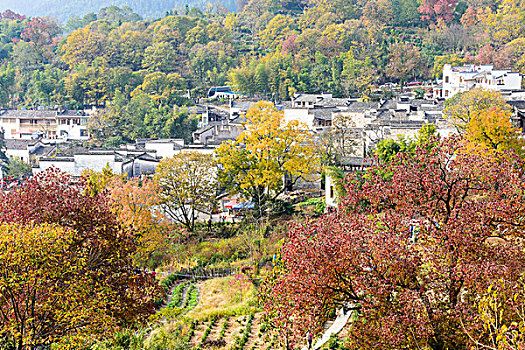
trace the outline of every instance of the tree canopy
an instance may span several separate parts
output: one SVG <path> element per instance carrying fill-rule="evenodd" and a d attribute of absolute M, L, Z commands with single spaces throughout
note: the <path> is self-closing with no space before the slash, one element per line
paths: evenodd
<path fill-rule="evenodd" d="M 195 223 L 199 215 L 207 214 L 210 215 L 215 205 L 215 200 L 217 196 L 217 171 L 214 160 L 211 155 L 206 155 L 195 152 L 184 152 L 170 158 L 163 159 L 157 167 L 155 174 L 155 182 L 159 191 L 159 202 L 162 212 L 167 216 L 176 222 L 183 225 L 190 231 L 194 231 Z"/>
<path fill-rule="evenodd" d="M 2 336 L 12 339 L 18 350 L 33 346 L 48 346 L 59 338 L 66 342 L 69 337 L 77 338 L 87 334 L 98 336 L 110 333 L 126 325 L 141 323 L 154 311 L 154 300 L 162 294 L 152 276 L 135 267 L 132 259 L 137 246 L 132 233 L 120 226 L 104 192 L 92 194 L 83 179 L 76 180 L 52 168 L 23 182 L 19 188 L 0 194 L 0 209 L 4 244 L 2 244 L 2 262 L 3 276 L 0 305 L 3 321 Z"/>
<path fill-rule="evenodd" d="M 382 348 L 427 348 L 435 349 L 468 348 L 474 342 L 467 334 L 474 334 L 479 342 L 489 344 L 491 336 L 478 313 L 478 300 L 494 282 L 500 280 L 508 286 L 521 282 L 524 257 L 520 242 L 523 236 L 523 174 L 521 161 L 511 152 L 505 157 L 494 158 L 492 153 L 481 146 L 472 151 L 460 137 L 440 140 L 433 147 L 417 146 L 413 155 L 403 152 L 396 154 L 396 162 L 381 162 L 372 166 L 362 177 L 347 177 L 347 194 L 342 200 L 336 213 L 294 227 L 282 249 L 281 272 L 269 281 L 266 309 L 276 326 L 296 336 L 302 336 L 308 331 L 319 331 L 335 307 L 357 310 L 359 316 L 352 326 L 348 347 L 353 349 Z M 520 320 L 516 312 L 507 314 L 506 324 Z M 391 173 L 392 177 L 383 177 L 384 173 Z"/>
<path fill-rule="evenodd" d="M 301 180 L 311 180 L 320 172 L 319 165 L 319 159 L 315 151 L 312 136 L 305 126 L 295 120 L 285 121 L 283 112 L 277 110 L 271 102 L 262 101 L 254 104 L 246 114 L 244 125 L 245 129 L 236 140 L 222 143 L 216 150 L 217 158 L 220 167 L 219 174 L 219 182 L 232 193 L 241 194 L 244 198 L 252 200 L 263 210 L 266 202 L 275 199 L 289 187 Z"/>

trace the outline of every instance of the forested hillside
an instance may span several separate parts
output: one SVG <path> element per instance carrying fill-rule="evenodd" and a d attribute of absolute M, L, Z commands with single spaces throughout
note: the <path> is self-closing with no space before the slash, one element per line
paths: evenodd
<path fill-rule="evenodd" d="M 208 1 L 202 0 L 77 0 L 73 1 L 67 0 L 41 0 L 37 1 L 29 0 L 3 0 L 0 4 L 0 10 L 10 9 L 16 12 L 23 13 L 29 16 L 52 16 L 64 22 L 73 16 L 77 16 L 81 17 L 90 12 L 98 13 L 101 8 L 114 5 L 120 7 L 130 7 L 141 16 L 145 18 L 156 18 L 164 16 L 166 11 L 170 11 L 176 8 L 184 8 L 186 5 L 190 7 L 204 7 Z M 220 4 L 231 10 L 236 10 L 236 5 L 234 0 L 220 0 Z"/>
<path fill-rule="evenodd" d="M 192 97 L 205 97 L 209 86 L 232 84 L 246 94 L 278 100 L 287 99 L 296 92 L 331 92 L 336 96 L 352 96 L 367 99 L 379 97 L 371 94 L 373 86 L 389 81 L 438 78 L 444 63 L 494 63 L 496 67 L 511 67 L 525 74 L 525 0 L 424 0 L 422 6 L 415 0 L 251 0 L 238 3 L 241 9 L 238 13 L 228 12 L 226 8 L 210 5 L 203 9 L 187 8 L 155 20 L 143 20 L 128 8 L 109 7 L 69 22 L 66 29 L 47 17 L 26 17 L 9 11 L 3 12 L 0 24 L 0 104 L 5 107 L 63 106 L 76 109 L 84 105 L 108 106 L 108 113 L 93 121 L 92 134 L 112 145 L 144 137 L 188 137 L 196 124 L 182 107 L 193 102 L 185 97 L 190 90 Z"/>

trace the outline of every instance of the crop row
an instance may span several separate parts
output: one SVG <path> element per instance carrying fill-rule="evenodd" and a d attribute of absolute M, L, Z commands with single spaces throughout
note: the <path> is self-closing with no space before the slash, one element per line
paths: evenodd
<path fill-rule="evenodd" d="M 169 308 L 172 308 L 179 307 L 182 301 L 183 294 L 184 290 L 188 283 L 189 282 L 183 282 L 175 287 L 172 293 L 172 299 L 170 303 L 168 305 Z"/>
<path fill-rule="evenodd" d="M 254 315 L 252 312 L 248 317 L 248 319 L 244 330 L 241 330 L 241 332 L 242 336 L 237 335 L 231 348 L 231 350 L 242 350 L 247 342 L 251 332 L 252 320 L 253 322 Z"/>

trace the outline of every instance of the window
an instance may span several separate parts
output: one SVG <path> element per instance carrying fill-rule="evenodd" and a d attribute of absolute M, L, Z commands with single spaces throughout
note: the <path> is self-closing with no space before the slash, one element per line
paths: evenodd
<path fill-rule="evenodd" d="M 330 189 L 330 198 L 334 198 L 334 188 L 331 184 Z"/>
<path fill-rule="evenodd" d="M 449 83 L 449 76 L 445 76 L 445 83 Z"/>
<path fill-rule="evenodd" d="M 447 90 L 445 90 L 445 97 L 448 97 L 449 93 L 449 91 Z"/>

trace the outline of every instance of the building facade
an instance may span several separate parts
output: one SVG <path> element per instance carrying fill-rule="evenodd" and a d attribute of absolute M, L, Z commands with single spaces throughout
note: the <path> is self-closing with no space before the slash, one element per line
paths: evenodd
<path fill-rule="evenodd" d="M 434 89 L 434 97 L 447 99 L 452 97 L 456 94 L 462 92 L 469 91 L 476 88 L 480 88 L 485 90 L 502 91 L 512 91 L 521 89 L 522 79 L 522 75 L 518 72 L 514 72 L 509 69 L 494 69 L 492 65 L 476 65 L 454 66 L 446 64 L 443 69 L 443 81 L 440 89 Z"/>

